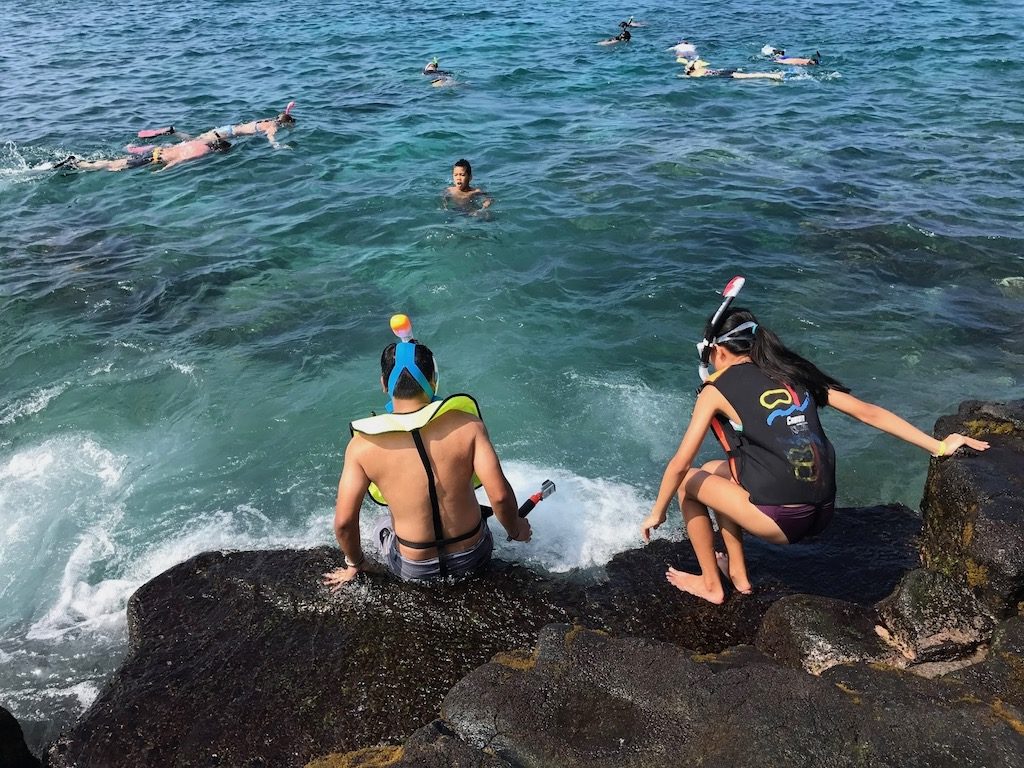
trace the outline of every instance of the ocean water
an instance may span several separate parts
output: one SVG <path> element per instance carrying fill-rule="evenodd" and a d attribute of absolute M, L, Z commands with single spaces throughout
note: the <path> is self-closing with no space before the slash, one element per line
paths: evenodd
<path fill-rule="evenodd" d="M 392 312 L 406 312 L 440 361 L 443 391 L 475 394 L 516 490 L 525 495 L 550 476 L 560 490 L 532 515 L 536 540 L 527 548 L 499 545 L 500 554 L 549 572 L 599 569 L 615 552 L 638 545 L 637 529 L 687 421 L 696 382 L 694 342 L 730 276 L 747 276 L 741 304 L 864 398 L 886 405 L 927 430 L 962 399 L 1024 397 L 1024 63 L 1024 7 L 1014 0 L 896 2 L 690 2 L 683 6 L 546 3 L 266 2 L 18 4 L 2 0 L 0 145 L 0 702 L 28 723 L 63 722 L 86 708 L 125 650 L 125 600 L 146 579 L 202 550 L 330 544 L 333 498 L 350 420 L 381 406 L 377 363 Z M 30 169 L 71 152 L 88 159 L 117 155 L 138 129 L 173 124 L 185 132 L 273 114 L 294 98 L 298 123 L 277 151 L 261 139 L 239 140 L 231 152 L 162 172 L 56 173 Z M 840 504 L 918 503 L 928 460 L 920 451 L 830 413 L 825 422 L 839 453 Z M 758 53 L 765 43 L 825 58 L 815 70 L 785 69 L 785 82 L 681 79 L 668 46 L 690 39 L 713 66 L 776 70 Z M 460 156 L 497 201 L 485 219 L 442 210 L 439 195 Z M 627 46 L 597 47 L 630 14 L 647 23 Z M 456 84 L 433 89 L 419 70 L 434 55 Z"/>

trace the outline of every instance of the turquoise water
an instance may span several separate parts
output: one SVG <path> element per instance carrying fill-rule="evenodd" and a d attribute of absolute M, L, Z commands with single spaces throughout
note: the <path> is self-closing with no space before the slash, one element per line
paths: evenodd
<path fill-rule="evenodd" d="M 1024 12 L 1018 2 L 905 2 L 886 7 L 850 2 L 690 3 L 681 9 L 558 2 L 480 6 L 461 0 L 438 4 L 224 1 L 193 5 L 0 3 L 5 28 L 0 146 L 0 349 L 0 702 L 29 722 L 72 717 L 89 703 L 125 648 L 125 600 L 144 580 L 204 549 L 330 544 L 333 498 L 349 421 L 381 406 L 377 362 L 392 312 L 406 311 L 440 360 L 443 390 L 475 393 L 516 489 L 524 494 L 550 476 L 560 489 L 534 516 L 535 543 L 501 551 L 548 572 L 595 567 L 638 542 L 636 531 L 688 416 L 696 381 L 694 344 L 723 284 L 736 273 L 748 277 L 742 300 L 788 341 L 867 398 L 891 407 L 925 429 L 962 399 L 1024 397 L 1024 301 L 1012 278 L 1024 275 L 1024 64 Z M 28 169 L 69 152 L 92 158 L 115 155 L 139 128 L 171 124 L 192 131 L 275 113 L 292 98 L 299 123 L 280 151 L 257 139 L 239 141 L 230 153 L 160 172 L 52 174 Z M 840 456 L 840 504 L 918 503 L 927 463 L 919 451 L 829 413 L 826 423 Z M 687 37 L 715 67 L 770 68 L 758 52 L 765 43 L 825 58 L 815 71 L 788 70 L 784 83 L 681 79 L 668 47 Z M 438 196 L 459 156 L 472 160 L 477 181 L 497 199 L 489 221 L 443 211 Z M 647 22 L 628 46 L 596 47 L 629 13 Z M 418 70 L 434 54 L 457 76 L 454 87 L 432 89 Z"/>

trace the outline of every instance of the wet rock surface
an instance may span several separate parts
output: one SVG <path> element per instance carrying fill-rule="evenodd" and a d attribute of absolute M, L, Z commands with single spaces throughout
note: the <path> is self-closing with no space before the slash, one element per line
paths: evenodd
<path fill-rule="evenodd" d="M 39 760 L 32 755 L 26 745 L 22 729 L 16 718 L 4 707 L 0 706 L 0 768 L 39 768 L 40 764 Z"/>
<path fill-rule="evenodd" d="M 1024 430 L 1024 400 L 1003 404 L 968 401 L 961 405 L 957 414 L 939 419 L 935 432 L 941 436 L 956 431 L 988 440 L 992 446 L 978 461 L 957 457 L 932 462 L 921 507 L 925 521 L 922 546 L 923 562 L 928 569 L 965 583 L 986 605 L 992 614 L 1001 618 L 1016 614 L 1024 598 Z"/>
<path fill-rule="evenodd" d="M 893 594 L 879 604 L 879 617 L 886 629 L 889 641 L 913 662 L 938 661 L 959 658 L 970 654 L 989 639 L 997 621 L 965 583 L 942 574 L 916 568 L 904 577 Z"/>
<path fill-rule="evenodd" d="M 756 648 L 782 665 L 818 674 L 833 666 L 858 661 L 870 661 L 901 665 L 904 659 L 889 645 L 883 643 L 876 633 L 877 616 L 875 610 L 848 602 L 808 595 L 796 595 L 780 599 L 769 609 L 760 626 L 756 641 Z"/>
<path fill-rule="evenodd" d="M 50 765 L 156 766 L 225 765 L 301 766 L 315 757 L 401 740 L 436 717 L 445 694 L 459 679 L 500 652 L 534 646 L 539 628 L 553 622 L 576 622 L 620 634 L 646 634 L 706 653 L 752 641 L 765 610 L 781 596 L 809 586 L 830 594 L 850 594 L 850 581 L 830 577 L 836 568 L 852 566 L 866 549 L 877 552 L 874 568 L 859 571 L 864 594 L 872 598 L 889 590 L 917 557 L 911 543 L 920 521 L 905 507 L 880 507 L 840 511 L 834 526 L 815 542 L 788 548 L 750 543 L 750 568 L 759 588 L 718 608 L 684 595 L 665 581 L 666 563 L 692 569 L 696 566 L 688 542 L 664 540 L 617 556 L 605 582 L 595 584 L 560 576 L 543 577 L 516 565 L 496 563 L 483 575 L 452 584 L 414 585 L 375 575 L 334 596 L 320 584 L 321 574 L 341 564 L 339 552 L 325 548 L 306 551 L 207 553 L 172 568 L 140 588 L 128 605 L 130 655 L 84 717 L 49 749 Z"/>
<path fill-rule="evenodd" d="M 511 660 L 500 657 L 461 680 L 444 700 L 443 717 L 465 742 L 525 768 L 709 765 L 752 766 L 1013 766 L 1024 760 L 1024 736 L 1018 728 L 1020 711 L 962 682 L 931 681 L 889 668 L 860 665 L 835 667 L 820 678 L 748 657 L 748 664 L 717 666 L 674 645 L 633 638 L 614 638 L 576 627 L 545 627 L 534 655 Z"/>
<path fill-rule="evenodd" d="M 147 583 L 129 603 L 131 654 L 83 719 L 51 748 L 51 766 L 384 766 L 649 766 L 686 764 L 752 765 L 1023 765 L 1024 632 L 1015 616 L 1022 593 L 1021 463 L 1024 402 L 1007 405 L 965 403 L 957 417 L 939 421 L 938 433 L 956 430 L 985 437 L 994 447 L 982 457 L 960 455 L 933 462 L 925 495 L 922 553 L 914 546 L 921 519 L 901 506 L 840 511 L 831 529 L 813 542 L 785 548 L 750 541 L 748 556 L 754 595 L 731 594 L 717 607 L 678 592 L 663 579 L 667 565 L 696 570 L 689 543 L 664 540 L 615 556 L 600 584 L 583 575 L 545 577 L 499 562 L 481 576 L 454 584 L 413 585 L 375 576 L 334 597 L 320 585 L 320 575 L 341 562 L 334 550 L 202 554 Z M 930 672 L 934 680 L 896 668 Z"/>

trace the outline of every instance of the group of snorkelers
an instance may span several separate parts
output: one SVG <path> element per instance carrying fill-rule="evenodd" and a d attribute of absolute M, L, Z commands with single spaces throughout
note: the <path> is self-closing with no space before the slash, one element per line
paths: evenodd
<path fill-rule="evenodd" d="M 781 80 L 785 77 L 782 72 L 744 72 L 739 69 L 711 69 L 709 63 L 698 56 L 696 47 L 686 40 L 668 49 L 677 56 L 677 62 L 684 65 L 684 77 L 718 77 L 736 79 L 762 79 Z M 810 57 L 787 56 L 786 50 L 767 45 L 760 51 L 771 63 L 787 66 L 815 66 L 820 64 L 821 58 L 819 51 Z M 629 41 L 633 38 L 629 28 L 647 26 L 642 22 L 635 22 L 631 16 L 628 20 L 618 23 L 622 31 L 614 37 L 599 41 L 597 45 L 608 46 Z"/>
<path fill-rule="evenodd" d="M 668 49 L 677 55 L 676 61 L 684 67 L 683 77 L 718 77 L 736 79 L 767 79 L 779 81 L 784 80 L 784 74 L 778 71 L 764 72 L 744 72 L 738 69 L 714 69 L 709 67 L 709 63 L 699 56 L 694 45 L 688 41 L 684 41 Z M 787 66 L 816 66 L 820 64 L 821 56 L 817 50 L 812 57 L 787 56 L 785 50 L 766 45 L 760 52 L 772 63 Z"/>
<path fill-rule="evenodd" d="M 724 289 L 725 300 L 705 324 L 703 341 L 697 345 L 701 386 L 679 447 L 663 471 L 656 500 L 638 530 L 645 543 L 664 522 L 675 499 L 699 569 L 695 574 L 669 567 L 664 576 L 677 589 L 714 604 L 724 602 L 727 583 L 738 593 L 752 592 L 744 555 L 745 533 L 776 544 L 793 544 L 823 532 L 834 518 L 836 497 L 836 454 L 818 415 L 827 406 L 941 458 L 964 448 L 985 451 L 989 442 L 958 433 L 934 438 L 887 409 L 852 396 L 849 388 L 788 347 L 750 311 L 730 306 L 745 281 L 737 276 Z M 482 421 L 478 402 L 467 393 L 438 397 L 438 368 L 431 349 L 414 338 L 410 319 L 396 314 L 390 324 L 399 341 L 386 346 L 381 355 L 379 385 L 388 398 L 384 413 L 353 421 L 337 494 L 334 529 L 345 563 L 324 575 L 324 584 L 338 591 L 362 572 L 385 568 L 400 579 L 419 581 L 474 573 L 490 562 L 494 543 L 487 519 L 493 515 L 511 541 L 529 543 L 533 531 L 526 516 L 545 490 L 520 507 Z M 360 518 L 365 496 L 388 508 L 368 538 L 376 552 L 375 559 L 364 554 Z M 696 457 L 706 434 L 716 435 L 726 456 L 697 466 Z M 490 506 L 480 505 L 474 490 L 482 486 Z M 716 527 L 725 551 L 716 551 Z"/>
<path fill-rule="evenodd" d="M 105 170 L 115 172 L 149 166 L 156 166 L 164 170 L 186 161 L 195 159 L 217 152 L 226 152 L 233 146 L 229 139 L 262 134 L 274 148 L 282 147 L 276 139 L 279 130 L 292 127 L 296 122 L 290 111 L 295 107 L 292 101 L 283 111 L 273 117 L 234 124 L 227 124 L 204 132 L 194 137 L 179 132 L 172 126 L 139 132 L 139 138 L 158 138 L 171 135 L 181 140 L 176 143 L 163 145 L 151 144 L 130 144 L 125 147 L 127 155 L 112 159 L 85 160 L 71 154 L 55 163 L 36 166 L 41 170 Z"/>

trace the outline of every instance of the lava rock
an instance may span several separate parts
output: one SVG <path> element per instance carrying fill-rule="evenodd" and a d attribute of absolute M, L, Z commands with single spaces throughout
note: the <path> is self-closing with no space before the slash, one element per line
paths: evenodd
<path fill-rule="evenodd" d="M 0 706 L 0 768 L 39 768 L 40 761 L 31 754 L 25 742 L 22 729 L 16 718 L 4 707 Z"/>
<path fill-rule="evenodd" d="M 924 518 L 922 557 L 925 568 L 963 582 L 975 592 L 995 617 L 1005 618 L 1017 613 L 1024 599 L 1024 471 L 1024 399 L 1005 404 L 970 401 L 962 403 L 956 416 L 943 417 L 936 423 L 936 434 L 959 432 L 988 440 L 992 447 L 979 458 L 971 456 L 973 452 L 963 449 L 955 456 L 932 461 L 921 506 Z"/>
<path fill-rule="evenodd" d="M 892 595 L 879 603 L 879 616 L 887 631 L 887 639 L 910 659 L 917 662 L 927 662 L 960 658 L 971 654 L 981 645 L 987 642 L 996 624 L 986 607 L 963 582 L 923 569 L 917 569 L 907 574 Z"/>
<path fill-rule="evenodd" d="M 881 640 L 875 631 L 876 617 L 874 610 L 842 601 L 807 595 L 796 595 L 780 599 L 769 609 L 758 631 L 756 648 L 785 666 L 804 670 L 812 674 L 819 674 L 833 666 L 860 661 L 883 662 L 894 665 L 905 664 L 905 660 Z"/>

